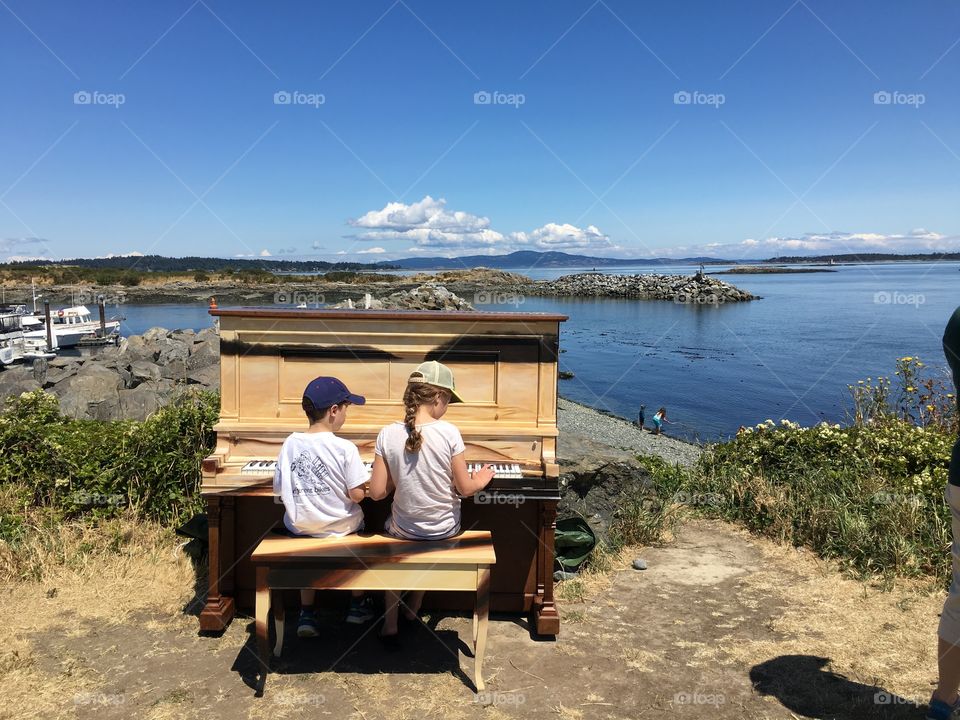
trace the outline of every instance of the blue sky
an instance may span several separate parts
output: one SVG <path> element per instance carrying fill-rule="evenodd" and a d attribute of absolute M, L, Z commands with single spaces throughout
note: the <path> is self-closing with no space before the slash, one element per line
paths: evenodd
<path fill-rule="evenodd" d="M 615 0 L 465 3 L 377 0 L 350 3 L 181 0 L 159 3 L 0 0 L 0 59 L 5 113 L 0 114 L 0 257 L 56 257 L 136 253 L 378 260 L 420 254 L 452 255 L 550 249 L 599 255 L 764 257 L 785 253 L 960 250 L 960 94 L 960 3 L 922 0 L 918 2 L 794 0 L 653 3 Z"/>

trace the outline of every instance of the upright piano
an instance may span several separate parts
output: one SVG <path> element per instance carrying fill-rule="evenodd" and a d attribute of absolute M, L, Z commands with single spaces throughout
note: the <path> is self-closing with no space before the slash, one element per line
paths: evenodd
<path fill-rule="evenodd" d="M 376 436 L 384 425 L 403 418 L 402 397 L 409 374 L 424 360 L 438 360 L 452 368 L 463 403 L 450 405 L 445 418 L 458 427 L 465 441 L 467 463 L 494 463 L 498 473 L 486 490 L 462 502 L 462 528 L 491 530 L 498 558 L 491 580 L 491 606 L 494 611 L 530 613 L 536 633 L 555 636 L 561 625 L 553 595 L 554 530 L 559 497 L 557 451 L 557 367 L 560 324 L 567 316 L 541 313 L 211 308 L 210 312 L 219 322 L 221 355 L 221 407 L 215 451 L 202 462 L 202 493 L 207 509 L 209 532 L 209 583 L 206 603 L 200 615 L 201 631 L 223 630 L 238 610 L 253 610 L 255 577 L 248 555 L 281 522 L 283 507 L 272 493 L 273 465 L 285 437 L 308 426 L 301 405 L 302 390 L 312 378 L 323 375 L 339 377 L 352 392 L 366 396 L 366 405 L 351 407 L 340 435 L 355 443 L 364 462 L 372 464 Z M 438 593 L 425 599 L 424 608 L 471 610 L 474 599 L 454 593 Z M 389 512 L 389 498 L 380 502 L 364 499 L 365 531 L 379 532 Z"/>

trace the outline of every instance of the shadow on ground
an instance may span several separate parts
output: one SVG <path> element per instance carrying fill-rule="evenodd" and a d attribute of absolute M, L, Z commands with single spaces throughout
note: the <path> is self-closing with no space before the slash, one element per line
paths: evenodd
<path fill-rule="evenodd" d="M 775 697 L 789 710 L 802 716 L 826 720 L 913 720 L 925 716 L 915 700 L 901 697 L 877 686 L 856 682 L 829 670 L 830 659 L 808 655 L 783 655 L 756 665 L 750 669 L 750 678 L 757 693 Z"/>
<path fill-rule="evenodd" d="M 378 640 L 379 624 L 351 625 L 342 622 L 342 613 L 320 611 L 318 620 L 322 629 L 319 637 L 306 639 L 296 637 L 296 613 L 288 614 L 281 657 L 271 659 L 269 675 L 288 675 L 334 673 L 389 674 L 449 674 L 457 678 L 471 691 L 476 691 L 473 681 L 460 669 L 460 652 L 469 658 L 468 666 L 472 666 L 473 653 L 456 631 L 436 629 L 441 616 L 432 616 L 428 622 L 402 622 L 400 632 L 400 648 L 387 648 Z M 247 628 L 249 636 L 230 668 L 250 689 L 257 689 L 262 665 L 257 653 L 253 622 Z M 271 648 L 276 639 L 271 627 Z M 265 692 L 270 693 L 270 682 L 268 676 Z"/>

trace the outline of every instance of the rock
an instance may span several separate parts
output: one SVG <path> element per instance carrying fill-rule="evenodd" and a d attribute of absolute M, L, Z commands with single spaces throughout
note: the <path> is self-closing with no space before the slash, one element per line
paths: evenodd
<path fill-rule="evenodd" d="M 161 327 L 155 327 L 146 331 L 141 337 L 144 343 L 151 344 L 160 342 L 166 339 L 170 335 L 170 331 Z"/>
<path fill-rule="evenodd" d="M 119 392 L 123 382 L 117 372 L 88 363 L 74 376 L 56 385 L 53 390 L 60 400 L 61 412 L 70 417 L 103 420 L 111 420 L 119 418 Z"/>
<path fill-rule="evenodd" d="M 53 361 L 50 361 L 44 384 L 44 388 L 49 388 L 76 374 L 81 366 L 80 363 L 75 362 L 64 365 L 53 366 Z"/>
<path fill-rule="evenodd" d="M 154 382 L 160 379 L 161 375 L 160 367 L 155 363 L 143 360 L 139 360 L 132 363 L 128 368 L 131 380 L 129 387 L 134 388 L 145 382 Z"/>
<path fill-rule="evenodd" d="M 356 300 L 348 299 L 331 307 L 335 308 L 366 309 L 442 310 L 455 310 L 470 311 L 474 309 L 467 301 L 440 285 L 428 283 L 409 290 L 404 290 L 393 293 L 382 298 L 372 298 L 368 300 L 362 297 Z"/>
<path fill-rule="evenodd" d="M 121 340 L 118 351 L 118 356 L 129 361 L 140 359 L 155 361 L 159 354 L 159 349 L 152 343 L 147 343 L 143 336 L 131 336 Z"/>
<path fill-rule="evenodd" d="M 699 273 L 693 276 L 645 275 L 618 275 L 598 273 L 582 273 L 563 276 L 555 280 L 532 283 L 524 287 L 523 292 L 530 295 L 582 296 L 593 297 L 616 297 L 672 301 L 681 304 L 716 305 L 726 302 L 737 302 L 757 299 L 755 296 L 728 283 Z"/>
<path fill-rule="evenodd" d="M 45 358 L 36 358 L 32 364 L 32 372 L 34 380 L 41 386 L 45 384 L 48 368 L 48 360 Z"/>
<path fill-rule="evenodd" d="M 637 570 L 646 570 L 648 566 L 646 561 L 640 558 L 637 558 L 632 561 L 632 567 Z"/>
<path fill-rule="evenodd" d="M 558 570 L 553 573 L 553 578 L 555 582 L 560 582 L 566 580 L 570 580 L 578 578 L 578 573 L 574 572 L 570 572 L 561 570 Z"/>
<path fill-rule="evenodd" d="M 188 358 L 186 361 L 186 367 L 188 372 L 194 371 L 214 365 L 219 365 L 220 357 L 219 341 L 215 342 L 209 340 L 201 342 L 194 343 L 192 347 Z"/>
<path fill-rule="evenodd" d="M 585 438 L 578 438 L 576 443 L 567 443 L 561 446 L 565 452 L 560 459 L 560 489 L 562 497 L 558 507 L 559 516 L 578 515 L 587 519 L 600 542 L 609 540 L 610 528 L 627 502 L 646 496 L 654 496 L 653 486 L 648 473 L 636 460 L 633 455 Z"/>
<path fill-rule="evenodd" d="M 214 389 L 219 388 L 220 382 L 220 369 L 219 364 L 211 365 L 188 372 L 187 377 L 188 383 L 197 384 L 206 389 L 210 388 Z"/>
<path fill-rule="evenodd" d="M 23 365 L 16 365 L 6 367 L 0 371 L 0 399 L 13 396 L 18 396 L 25 392 L 31 392 L 40 388 L 40 384 L 35 380 L 31 369 Z"/>
<path fill-rule="evenodd" d="M 121 390 L 119 394 L 119 406 L 122 417 L 126 419 L 143 420 L 158 409 L 160 404 L 156 390 L 147 384 L 141 384 L 134 388 Z"/>

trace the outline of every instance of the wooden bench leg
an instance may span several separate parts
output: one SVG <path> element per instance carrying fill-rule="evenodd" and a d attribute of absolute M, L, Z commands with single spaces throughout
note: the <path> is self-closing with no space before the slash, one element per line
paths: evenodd
<path fill-rule="evenodd" d="M 268 586 L 268 578 L 269 568 L 260 566 L 256 570 L 255 626 L 258 655 L 261 665 L 259 669 L 260 679 L 257 689 L 257 695 L 263 694 L 270 660 L 270 653 L 268 633 L 268 622 L 270 611 L 270 590 Z"/>
<path fill-rule="evenodd" d="M 272 610 L 276 632 L 276 641 L 273 653 L 278 659 L 281 655 L 283 646 L 284 634 L 285 611 L 282 592 L 278 591 L 274 595 L 271 600 Z"/>
<path fill-rule="evenodd" d="M 489 566 L 478 566 L 477 573 L 477 589 L 476 608 L 475 612 L 478 617 L 475 642 L 475 684 L 478 692 L 482 692 L 485 688 L 482 673 L 482 665 L 484 656 L 487 632 L 489 609 L 490 575 Z"/>

